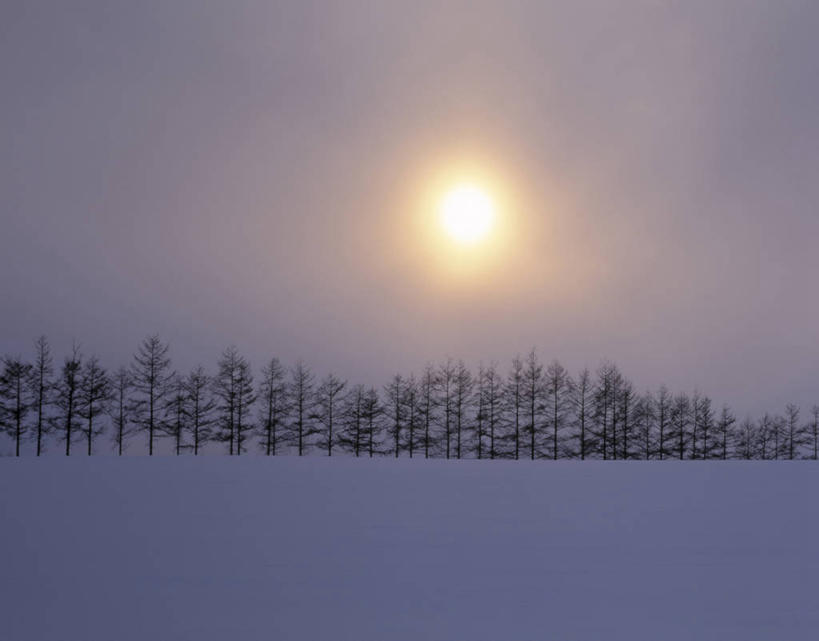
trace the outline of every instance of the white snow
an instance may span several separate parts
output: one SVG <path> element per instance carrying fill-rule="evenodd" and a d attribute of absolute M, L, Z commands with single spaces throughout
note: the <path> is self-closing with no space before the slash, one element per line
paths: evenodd
<path fill-rule="evenodd" d="M 819 629 L 819 548 L 818 467 L 810 463 L 683 463 L 519 462 L 255 458 L 166 458 L 8 460 L 0 461 L 0 551 L 0 638 L 12 641 L 245 640 L 377 641 L 396 640 L 520 641 L 535 640 L 814 640 Z"/>

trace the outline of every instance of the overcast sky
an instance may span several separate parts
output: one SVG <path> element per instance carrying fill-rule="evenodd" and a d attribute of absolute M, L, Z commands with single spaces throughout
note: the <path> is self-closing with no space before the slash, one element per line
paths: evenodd
<path fill-rule="evenodd" d="M 170 342 L 176 366 L 212 365 L 223 347 L 234 342 L 256 367 L 273 354 L 369 384 L 450 355 L 471 362 L 499 360 L 505 371 L 511 356 L 535 346 L 543 359 L 559 358 L 572 370 L 614 359 L 641 388 L 665 383 L 679 391 L 702 390 L 746 413 L 819 403 L 819 4 L 810 1 L 602 2 L 42 2 L 11 0 L 0 7 L 0 352 L 28 354 L 38 333 L 48 334 L 60 358 L 74 337 L 112 367 L 128 360 L 142 336 L 156 332 Z M 418 232 L 417 212 L 436 179 L 462 164 L 479 169 L 507 200 L 507 244 L 489 259 L 452 275 L 444 248 Z"/>

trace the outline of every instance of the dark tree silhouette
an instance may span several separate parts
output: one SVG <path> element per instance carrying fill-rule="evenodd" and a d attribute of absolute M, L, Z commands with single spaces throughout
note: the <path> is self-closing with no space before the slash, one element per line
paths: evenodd
<path fill-rule="evenodd" d="M 785 441 L 785 419 L 781 416 L 777 415 L 771 418 L 770 431 L 773 442 L 773 458 L 776 460 L 783 457 Z"/>
<path fill-rule="evenodd" d="M 547 410 L 549 414 L 548 422 L 551 429 L 551 447 L 553 460 L 557 460 L 559 453 L 559 443 L 560 435 L 565 426 L 570 409 L 571 400 L 572 380 L 565 368 L 555 359 L 548 367 L 545 374 L 545 387 L 547 399 Z"/>
<path fill-rule="evenodd" d="M 584 369 L 579 374 L 572 390 L 571 399 L 575 427 L 578 443 L 578 454 L 581 460 L 585 460 L 589 454 L 589 446 L 587 430 L 590 415 L 590 404 L 592 400 L 593 392 L 593 385 L 590 373 L 588 369 Z"/>
<path fill-rule="evenodd" d="M 506 402 L 509 409 L 511 428 L 510 438 L 512 439 L 514 447 L 514 459 L 518 460 L 520 456 L 521 436 L 521 421 L 523 412 L 524 398 L 524 370 L 521 358 L 517 357 L 512 360 L 512 366 L 506 382 L 505 396 L 507 400 Z"/>
<path fill-rule="evenodd" d="M 407 446 L 408 453 L 410 458 L 414 457 L 417 441 L 416 433 L 419 427 L 418 394 L 418 384 L 412 373 L 406 381 L 405 385 L 403 401 L 407 432 L 408 441 Z"/>
<path fill-rule="evenodd" d="M 188 397 L 185 384 L 185 380 L 180 374 L 174 374 L 168 384 L 169 388 L 165 406 L 167 431 L 174 443 L 174 452 L 177 456 L 181 455 L 183 448 L 183 436 L 187 429 L 188 405 Z"/>
<path fill-rule="evenodd" d="M 595 426 L 594 435 L 598 443 L 604 460 L 609 459 L 609 448 L 610 434 L 609 423 L 610 419 L 616 425 L 612 417 L 616 412 L 616 380 L 619 373 L 611 363 L 605 362 L 598 369 L 594 392 L 594 420 Z"/>
<path fill-rule="evenodd" d="M 771 458 L 778 458 L 778 452 L 776 451 L 778 444 L 778 430 L 776 425 L 777 421 L 766 412 L 760 420 L 756 431 L 759 451 L 758 454 L 764 460 Z M 776 446 L 771 447 L 772 443 Z"/>
<path fill-rule="evenodd" d="M 814 405 L 811 409 L 811 421 L 808 428 L 811 440 L 812 450 L 812 460 L 819 460 L 819 405 Z"/>
<path fill-rule="evenodd" d="M 380 430 L 380 419 L 383 413 L 383 409 L 379 400 L 378 394 L 375 388 L 370 388 L 363 398 L 362 409 L 363 420 L 365 427 L 365 437 L 367 440 L 367 448 L 369 457 L 372 458 L 375 453 Z"/>
<path fill-rule="evenodd" d="M 639 443 L 640 458 L 647 460 L 651 459 L 655 450 L 655 427 L 656 419 L 654 398 L 651 393 L 646 393 L 637 399 L 633 414 L 633 420 L 634 430 Z"/>
<path fill-rule="evenodd" d="M 252 408 L 256 398 L 253 379 L 252 368 L 247 360 L 241 358 L 239 366 L 237 381 L 236 410 L 236 454 L 240 455 L 243 451 L 247 451 L 245 444 L 248 432 L 252 433 L 253 423 L 250 419 Z"/>
<path fill-rule="evenodd" d="M 475 427 L 476 455 L 479 460 L 483 458 L 483 445 L 486 434 L 487 411 L 485 406 L 486 392 L 486 375 L 482 362 L 479 366 L 478 373 L 476 380 L 476 403 L 477 405 L 475 419 Z"/>
<path fill-rule="evenodd" d="M 319 447 L 326 450 L 328 457 L 332 456 L 333 447 L 338 437 L 335 433 L 341 412 L 340 407 L 341 394 L 347 383 L 329 373 L 321 382 L 316 392 L 315 412 L 312 417 L 318 426 L 319 440 Z"/>
<path fill-rule="evenodd" d="M 205 443 L 213 439 L 212 427 L 215 421 L 214 415 L 216 408 L 216 403 L 211 394 L 213 383 L 212 379 L 208 376 L 203 368 L 199 366 L 190 372 L 185 382 L 185 389 L 189 414 L 189 428 L 191 433 L 193 454 L 197 456 Z"/>
<path fill-rule="evenodd" d="M 291 410 L 291 422 L 288 426 L 290 441 L 297 445 L 298 456 L 303 456 L 308 446 L 307 438 L 312 432 L 311 416 L 313 415 L 313 392 L 314 378 L 312 372 L 299 360 L 291 371 L 291 380 L 288 389 L 288 404 Z"/>
<path fill-rule="evenodd" d="M 56 404 L 60 414 L 56 418 L 59 422 L 62 432 L 61 437 L 65 442 L 65 452 L 66 456 L 70 455 L 72 441 L 76 433 L 80 428 L 78 410 L 80 381 L 81 377 L 82 358 L 78 344 L 73 344 L 72 353 L 64 361 L 57 386 L 57 397 Z"/>
<path fill-rule="evenodd" d="M 672 405 L 671 412 L 672 441 L 676 443 L 676 457 L 680 460 L 684 460 L 689 438 L 689 428 L 691 424 L 690 416 L 691 412 L 691 404 L 688 396 L 681 394 L 675 397 Z"/>
<path fill-rule="evenodd" d="M 670 392 L 665 386 L 661 386 L 657 394 L 655 402 L 655 410 L 657 422 L 658 434 L 658 455 L 660 460 L 662 460 L 671 453 L 670 447 L 667 440 L 670 430 L 673 400 Z"/>
<path fill-rule="evenodd" d="M 730 440 L 734 432 L 734 427 L 736 422 L 736 418 L 731 412 L 728 406 L 723 406 L 718 420 L 715 427 L 715 441 L 717 445 L 715 451 L 716 457 L 722 460 L 726 460 L 728 456 Z"/>
<path fill-rule="evenodd" d="M 435 395 L 437 386 L 437 380 L 435 370 L 431 365 L 427 365 L 425 368 L 419 384 L 419 402 L 418 404 L 419 416 L 423 431 L 423 441 L 424 457 L 429 459 L 433 444 L 433 436 L 431 431 L 435 418 L 434 414 L 436 405 Z"/>
<path fill-rule="evenodd" d="M 80 429 L 85 436 L 87 445 L 87 455 L 92 456 L 92 439 L 104 432 L 104 423 L 100 423 L 99 419 L 106 414 L 113 396 L 113 392 L 110 380 L 105 369 L 100 366 L 97 357 L 93 356 L 84 362 L 80 375 L 78 395 L 78 410 L 80 415 L 84 420 Z"/>
<path fill-rule="evenodd" d="M 610 443 L 608 451 L 610 458 L 617 460 L 621 454 L 618 448 L 618 438 L 622 430 L 622 424 L 621 420 L 622 412 L 622 397 L 624 392 L 630 385 L 615 364 L 611 362 L 610 366 L 611 376 L 611 409 L 610 413 L 611 421 L 611 425 L 608 434 L 610 439 Z"/>
<path fill-rule="evenodd" d="M 711 458 L 714 447 L 713 439 L 714 433 L 714 417 L 711 399 L 697 392 L 693 396 L 691 405 L 692 417 L 691 446 L 691 458 L 696 459 L 700 458 L 705 459 Z"/>
<path fill-rule="evenodd" d="M 30 389 L 29 382 L 33 366 L 20 358 L 7 356 L 2 359 L 2 372 L 0 372 L 0 423 L 6 432 L 11 435 L 15 443 L 15 456 L 20 456 L 22 440 L 27 430 L 26 418 L 33 405 L 32 399 L 29 393 Z"/>
<path fill-rule="evenodd" d="M 134 356 L 131 368 L 131 377 L 135 395 L 132 406 L 132 412 L 137 429 L 146 433 L 148 438 L 148 454 L 154 455 L 154 440 L 167 428 L 162 416 L 173 374 L 170 370 L 169 346 L 161 341 L 158 335 L 153 335 L 144 339 Z"/>
<path fill-rule="evenodd" d="M 84 359 L 76 343 L 55 377 L 50 347 L 45 337 L 37 338 L 33 363 L 6 355 L 0 362 L 0 429 L 12 439 L 14 453 L 21 455 L 26 441 L 36 442 L 35 454 L 42 455 L 52 434 L 65 443 L 66 456 L 80 437 L 85 437 L 87 451 L 93 454 L 93 440 L 110 425 L 117 455 L 125 454 L 128 436 L 145 431 L 150 455 L 158 437 L 173 436 L 176 455 L 190 448 L 196 456 L 209 440 L 226 442 L 229 455 L 246 453 L 250 438 L 266 456 L 293 450 L 303 456 L 314 446 L 331 456 L 339 450 L 355 455 L 417 456 L 459 458 L 520 458 L 685 459 L 819 459 L 819 405 L 813 406 L 809 420 L 801 421 L 799 407 L 790 403 L 781 415 L 764 414 L 757 422 L 749 417 L 739 425 L 728 405 L 715 415 L 710 397 L 701 393 L 672 395 L 664 385 L 656 392 L 639 392 L 614 363 L 603 361 L 594 377 L 585 369 L 575 378 L 556 360 L 544 368 L 533 349 L 524 361 L 516 357 L 507 376 L 500 377 L 496 363 L 478 367 L 477 376 L 462 362 L 449 359 L 437 367 L 427 366 L 420 377 L 397 375 L 378 393 L 374 387 L 351 385 L 330 374 L 316 387 L 312 372 L 300 361 L 289 371 L 275 358 L 262 369 L 258 389 L 254 388 L 250 364 L 233 346 L 221 353 L 217 375 L 210 378 L 200 366 L 184 378 L 171 372 L 168 345 L 151 335 L 140 344 L 131 365 L 109 377 L 97 358 Z"/>
<path fill-rule="evenodd" d="M 793 404 L 786 405 L 785 424 L 785 455 L 787 459 L 792 460 L 796 458 L 798 450 L 802 443 L 804 433 L 800 421 L 800 411 L 799 407 Z"/>
<path fill-rule="evenodd" d="M 233 456 L 236 437 L 238 370 L 240 357 L 235 347 L 229 347 L 222 354 L 217 365 L 217 373 L 213 381 L 213 391 L 218 401 L 218 410 L 219 414 L 217 440 L 229 443 L 229 455 Z"/>
<path fill-rule="evenodd" d="M 624 378 L 620 381 L 619 390 L 619 394 L 616 400 L 616 413 L 619 418 L 620 432 L 621 436 L 620 441 L 620 458 L 627 461 L 631 456 L 631 450 L 629 444 L 633 427 L 635 406 L 637 402 L 637 397 L 631 382 Z"/>
<path fill-rule="evenodd" d="M 462 458 L 464 435 L 465 430 L 464 426 L 469 409 L 471 404 L 474 386 L 472 376 L 469 370 L 463 362 L 459 361 L 456 367 L 453 388 L 453 416 L 455 424 L 456 436 L 456 459 Z"/>
<path fill-rule="evenodd" d="M 503 418 L 503 381 L 497 370 L 495 363 L 491 363 L 483 372 L 482 380 L 483 386 L 481 395 L 482 401 L 482 411 L 484 418 L 484 432 L 489 436 L 489 458 L 494 459 L 499 455 L 498 447 Z"/>
<path fill-rule="evenodd" d="M 364 400 L 366 393 L 364 386 L 359 384 L 352 387 L 345 396 L 343 400 L 343 415 L 344 428 L 341 433 L 339 443 L 346 450 L 351 452 L 355 457 L 359 457 L 366 450 L 367 442 L 365 438 L 366 430 L 364 407 Z"/>
<path fill-rule="evenodd" d="M 447 359 L 446 363 L 439 367 L 438 374 L 436 378 L 437 388 L 437 405 L 443 409 L 443 436 L 445 444 L 445 457 L 449 460 L 451 453 L 452 429 L 453 425 L 454 405 L 453 391 L 455 384 L 456 369 L 451 359 Z"/>
<path fill-rule="evenodd" d="M 125 442 L 131 431 L 130 401 L 129 394 L 132 387 L 130 372 L 125 368 L 121 366 L 114 375 L 112 382 L 113 399 L 110 410 L 114 430 L 113 437 L 118 456 L 122 456 Z"/>
<path fill-rule="evenodd" d="M 529 441 L 530 459 L 534 461 L 538 452 L 538 438 L 541 418 L 545 404 L 544 400 L 545 392 L 543 376 L 543 369 L 533 348 L 528 355 L 523 372 L 524 383 L 523 390 L 523 398 L 526 409 L 526 423 L 524 429 Z"/>
<path fill-rule="evenodd" d="M 754 422 L 750 418 L 746 418 L 740 425 L 737 431 L 735 440 L 736 444 L 736 457 L 741 459 L 748 460 L 755 458 L 757 454 L 757 445 L 759 440 L 757 427 Z"/>
<path fill-rule="evenodd" d="M 253 426 L 247 420 L 255 397 L 252 372 L 248 361 L 240 355 L 235 347 L 231 346 L 224 350 L 218 364 L 218 371 L 214 381 L 214 392 L 219 401 L 219 410 L 220 414 L 218 440 L 229 443 L 229 455 L 240 455 L 245 449 L 246 432 Z"/>
<path fill-rule="evenodd" d="M 258 397 L 260 402 L 259 415 L 260 448 L 269 456 L 277 454 L 278 439 L 280 428 L 286 416 L 287 406 L 287 390 L 285 382 L 285 370 L 277 358 L 273 358 L 262 370 L 262 379 L 259 386 Z"/>
<path fill-rule="evenodd" d="M 35 414 L 36 446 L 36 456 L 40 456 L 43 450 L 43 438 L 50 427 L 46 410 L 52 400 L 54 382 L 53 378 L 53 361 L 49 344 L 46 336 L 40 336 L 35 342 L 35 357 L 30 378 L 30 396 L 33 400 L 33 410 Z"/>
<path fill-rule="evenodd" d="M 395 459 L 399 457 L 403 424 L 404 420 L 404 407 L 405 383 L 403 379 L 400 375 L 395 375 L 390 382 L 384 389 L 386 403 L 385 409 L 388 414 L 388 425 L 387 429 L 388 435 L 392 443 L 392 449 Z"/>

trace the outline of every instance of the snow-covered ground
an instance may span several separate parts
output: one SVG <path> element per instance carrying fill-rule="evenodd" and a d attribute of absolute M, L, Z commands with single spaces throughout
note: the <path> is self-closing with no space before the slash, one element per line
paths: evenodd
<path fill-rule="evenodd" d="M 553 463 L 226 458 L 0 460 L 0 638 L 12 641 L 241 640 L 560 640 L 814 640 L 819 630 L 819 466 L 809 463 Z"/>

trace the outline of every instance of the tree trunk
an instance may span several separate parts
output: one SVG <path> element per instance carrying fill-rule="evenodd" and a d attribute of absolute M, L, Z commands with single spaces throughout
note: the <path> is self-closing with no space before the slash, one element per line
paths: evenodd
<path fill-rule="evenodd" d="M 92 440 L 93 418 L 92 420 L 93 412 L 89 408 L 88 427 L 87 450 L 87 455 L 90 457 L 92 454 Z"/>
<path fill-rule="evenodd" d="M 41 455 L 42 434 L 44 395 L 44 383 L 42 370 L 40 374 L 38 393 L 38 409 L 37 432 L 36 457 Z"/>
<path fill-rule="evenodd" d="M 328 457 L 332 456 L 333 430 L 332 400 L 330 403 L 329 414 L 328 437 Z"/>
<path fill-rule="evenodd" d="M 149 456 L 153 456 L 153 447 L 154 425 L 154 399 L 153 388 L 151 388 L 149 402 Z"/>
<path fill-rule="evenodd" d="M 22 376 L 18 374 L 17 379 L 16 408 L 15 416 L 16 422 L 16 457 L 20 456 L 22 429 Z"/>
<path fill-rule="evenodd" d="M 73 391 L 69 391 L 69 396 L 67 416 L 66 433 L 66 456 L 70 456 L 71 433 L 73 421 Z"/>

